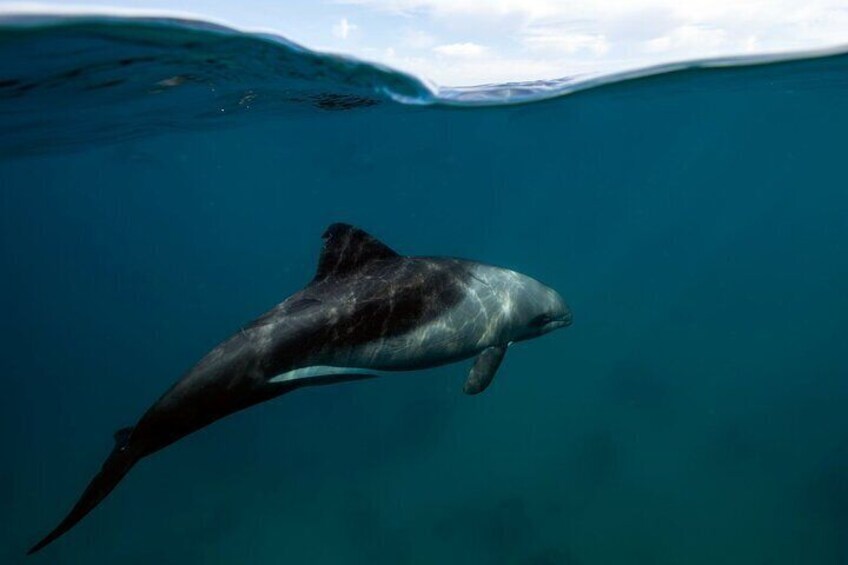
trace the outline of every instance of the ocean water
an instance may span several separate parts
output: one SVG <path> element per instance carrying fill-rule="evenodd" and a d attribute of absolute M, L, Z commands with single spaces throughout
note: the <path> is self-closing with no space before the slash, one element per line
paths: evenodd
<path fill-rule="evenodd" d="M 0 339 L 3 394 L 0 400 L 0 563 L 565 564 L 848 564 L 848 150 L 848 55 L 840 54 L 764 64 L 682 65 L 636 79 L 578 77 L 557 82 L 447 90 L 387 69 L 308 51 L 277 38 L 249 35 L 197 22 L 41 18 L 6 21 L 0 29 Z M 460 256 L 513 268 L 557 288 L 575 311 L 572 327 L 511 348 L 491 387 L 478 397 L 461 394 L 469 362 L 375 380 L 295 392 L 227 418 L 143 461 L 95 511 L 63 538 L 31 558 L 23 554 L 66 513 L 111 449 L 113 430 L 128 426 L 210 347 L 310 281 L 325 227 L 336 220 L 357 224 L 405 254 Z"/>

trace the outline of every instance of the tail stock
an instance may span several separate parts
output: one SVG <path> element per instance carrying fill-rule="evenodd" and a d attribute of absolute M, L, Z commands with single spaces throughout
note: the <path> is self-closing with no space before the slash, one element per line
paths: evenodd
<path fill-rule="evenodd" d="M 61 536 L 72 528 L 104 499 L 124 477 L 140 458 L 129 446 L 129 438 L 133 428 L 124 428 L 115 433 L 116 445 L 98 473 L 91 481 L 80 498 L 65 518 L 61 521 L 57 527 L 28 551 L 28 555 L 34 554 Z"/>
<path fill-rule="evenodd" d="M 242 404 L 233 404 L 233 408 L 221 413 L 200 425 L 191 425 L 178 433 L 159 437 L 155 443 L 146 442 L 147 447 L 140 447 L 138 440 L 133 445 L 132 437 L 135 428 L 123 428 L 115 433 L 115 447 L 73 508 L 57 527 L 28 551 L 28 555 L 38 552 L 71 529 L 106 497 L 140 459 L 160 449 L 217 419 L 246 407 L 287 393 L 302 387 L 330 385 L 345 382 L 372 379 L 377 375 L 355 373 L 324 375 L 301 380 L 278 383 L 262 389 Z M 142 435 L 149 436 L 150 430 L 149 426 Z"/>

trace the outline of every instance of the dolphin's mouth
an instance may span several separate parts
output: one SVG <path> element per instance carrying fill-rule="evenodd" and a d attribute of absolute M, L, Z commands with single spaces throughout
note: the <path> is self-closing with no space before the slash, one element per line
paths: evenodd
<path fill-rule="evenodd" d="M 573 320 L 573 314 L 569 311 L 561 316 L 552 320 L 549 324 L 552 329 L 567 327 L 571 325 Z"/>

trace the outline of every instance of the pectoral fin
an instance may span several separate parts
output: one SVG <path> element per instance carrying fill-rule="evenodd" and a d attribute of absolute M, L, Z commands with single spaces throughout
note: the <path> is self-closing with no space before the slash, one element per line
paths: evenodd
<path fill-rule="evenodd" d="M 489 386 L 503 359 L 507 349 L 506 345 L 489 347 L 484 350 L 478 355 L 466 381 L 463 390 L 466 394 L 473 395 L 477 394 L 485 390 Z"/>

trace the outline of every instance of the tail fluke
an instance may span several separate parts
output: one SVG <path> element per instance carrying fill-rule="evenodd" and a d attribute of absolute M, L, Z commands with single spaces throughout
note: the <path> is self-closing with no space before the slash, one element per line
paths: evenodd
<path fill-rule="evenodd" d="M 44 538 L 32 547 L 26 554 L 30 555 L 40 550 L 61 536 L 73 527 L 105 498 L 123 478 L 140 458 L 127 446 L 132 429 L 124 428 L 115 433 L 116 445 L 98 473 L 92 480 L 78 501 L 59 525 Z"/>

